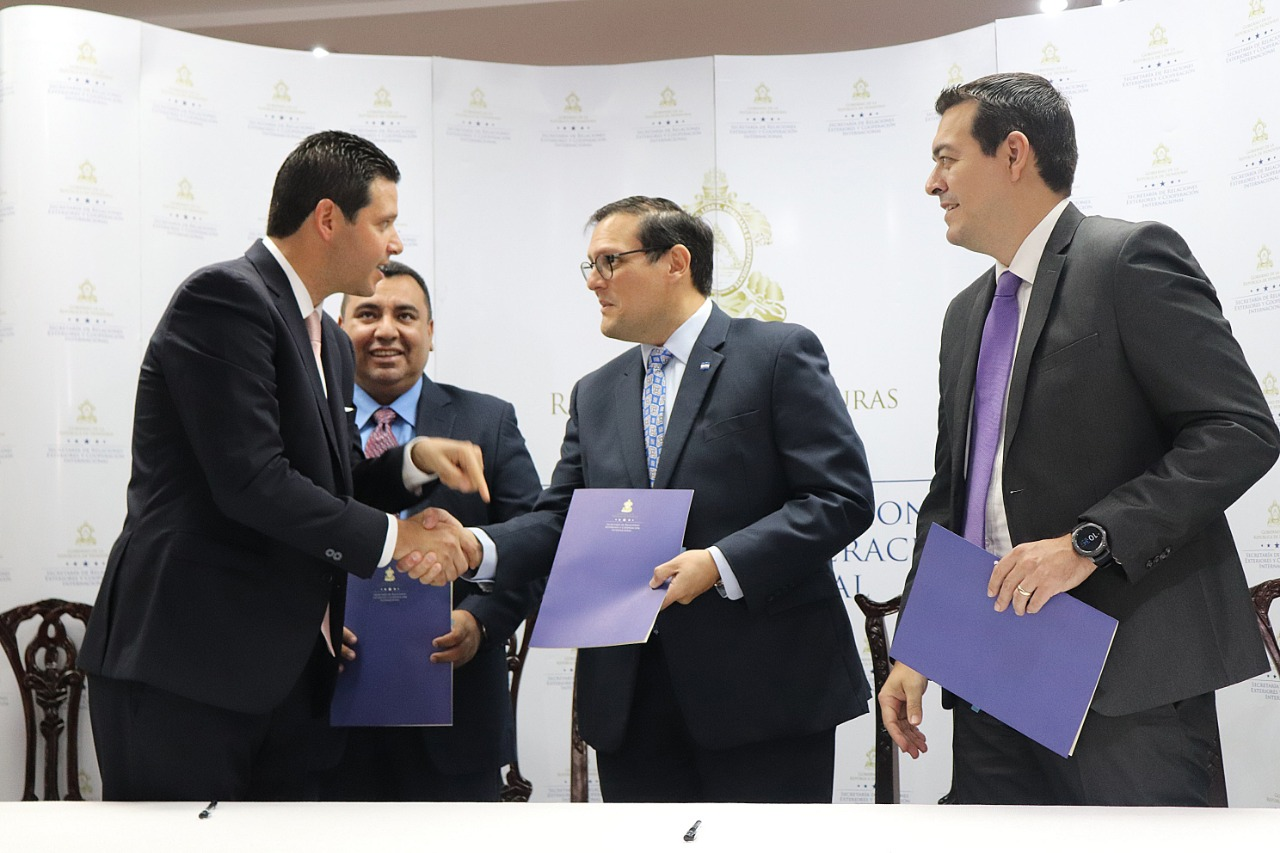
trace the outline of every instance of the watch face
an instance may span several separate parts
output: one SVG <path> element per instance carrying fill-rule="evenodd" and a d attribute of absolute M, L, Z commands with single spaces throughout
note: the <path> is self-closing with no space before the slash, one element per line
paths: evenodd
<path fill-rule="evenodd" d="M 1098 553 L 1104 545 L 1105 535 L 1101 527 L 1095 524 L 1084 524 L 1074 533 L 1073 542 L 1076 550 L 1084 556 L 1092 556 Z"/>

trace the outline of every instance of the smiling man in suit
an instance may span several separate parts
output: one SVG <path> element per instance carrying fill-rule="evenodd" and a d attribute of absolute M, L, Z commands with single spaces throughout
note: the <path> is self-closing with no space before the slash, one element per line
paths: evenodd
<path fill-rule="evenodd" d="M 366 463 L 352 439 L 343 404 L 354 377 L 350 342 L 318 307 L 333 292 L 370 294 L 401 245 L 396 229 L 398 168 L 384 153 L 359 136 L 329 130 L 304 139 L 285 160 L 275 179 L 265 237 L 241 258 L 200 269 L 180 285 L 150 340 L 139 375 L 126 521 L 110 556 L 80 656 L 89 678 L 92 725 L 106 800 L 310 799 L 317 793 L 315 771 L 332 761 L 326 711 L 336 671 L 348 572 L 365 577 L 395 556 L 405 570 L 465 567 L 457 528 L 389 515 L 419 499 L 432 474 L 447 485 L 487 496 L 479 450 L 467 442 L 431 437 Z"/>
<path fill-rule="evenodd" d="M 934 476 L 918 517 L 917 558 L 930 525 L 936 522 L 999 556 L 986 590 L 996 609 L 1032 619 L 1056 595 L 1068 593 L 1115 617 L 1120 625 L 1072 758 L 1064 759 L 948 693 L 942 701 L 953 710 L 953 800 L 965 804 L 1207 805 L 1214 763 L 1221 761 L 1213 691 L 1267 669 L 1243 571 L 1223 512 L 1273 465 L 1280 442 L 1277 427 L 1207 278 L 1182 238 L 1167 226 L 1084 216 L 1069 200 L 1078 152 L 1067 100 L 1045 79 L 1029 74 L 997 74 L 945 90 L 936 102 L 939 121 L 926 191 L 940 200 L 949 242 L 992 257 L 996 266 L 955 296 L 944 318 L 940 356 L 940 412 Z M 879 696 L 887 727 L 901 748 L 916 758 L 927 746 L 920 730 L 925 677 L 897 662 Z M 913 567 L 903 602 L 909 612 Z"/>
<path fill-rule="evenodd" d="M 653 586 L 670 582 L 655 629 L 646 644 L 581 650 L 577 658 L 577 699 L 581 735 L 596 749 L 602 796 L 609 801 L 831 802 L 836 725 L 866 712 L 870 693 L 830 558 L 869 526 L 873 512 L 872 486 L 863 449 L 816 335 L 799 325 L 730 318 L 711 302 L 713 243 L 711 227 L 667 199 L 631 196 L 596 211 L 583 274 L 600 307 L 601 330 L 607 337 L 640 344 L 579 380 L 573 392 L 560 462 L 533 513 L 500 525 L 484 526 L 482 578 L 495 568 L 499 586 L 517 585 L 549 571 L 572 494 L 577 487 L 693 489 L 683 554 L 655 568 Z"/>
<path fill-rule="evenodd" d="M 541 490 L 540 479 L 520 431 L 512 404 L 495 397 L 433 381 L 423 373 L 434 342 L 434 314 L 425 281 L 414 269 L 394 261 L 383 266 L 385 277 L 370 296 L 344 296 L 339 322 L 355 349 L 356 382 L 352 402 L 365 456 L 376 456 L 421 434 L 472 441 L 483 454 L 491 498 L 487 503 L 475 496 L 442 489 L 408 511 L 416 512 L 431 506 L 446 510 L 463 525 L 499 523 L 530 511 Z M 509 694 L 505 642 L 539 599 L 542 582 L 493 593 L 461 579 L 453 585 L 452 631 L 434 640 L 433 662 L 454 666 L 454 723 L 446 727 L 356 728 L 348 731 L 345 752 L 328 785 L 327 796 L 348 800 L 437 801 L 498 801 L 500 792 L 500 768 L 515 759 L 515 722 Z M 360 625 L 351 626 L 358 639 Z"/>

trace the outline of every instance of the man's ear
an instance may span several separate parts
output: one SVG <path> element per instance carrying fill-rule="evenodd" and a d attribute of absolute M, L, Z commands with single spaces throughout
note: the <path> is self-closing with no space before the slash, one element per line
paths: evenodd
<path fill-rule="evenodd" d="M 668 273 L 675 277 L 682 276 L 689 271 L 691 262 L 691 254 L 684 244 L 677 244 L 668 251 Z"/>
<path fill-rule="evenodd" d="M 1035 170 L 1035 154 L 1026 135 L 1020 131 L 1013 131 L 1007 137 L 1004 144 L 1007 154 L 1011 180 L 1016 182 L 1022 178 L 1028 168 Z"/>
<path fill-rule="evenodd" d="M 320 200 L 310 216 L 312 226 L 316 231 L 317 235 L 327 243 L 331 240 L 337 225 L 336 219 L 343 215 L 340 208 L 331 200 L 326 198 Z"/>

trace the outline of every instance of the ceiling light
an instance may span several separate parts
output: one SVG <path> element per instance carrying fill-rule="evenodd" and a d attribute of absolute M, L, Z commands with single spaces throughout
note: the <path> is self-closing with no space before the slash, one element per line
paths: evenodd
<path fill-rule="evenodd" d="M 1068 6 L 1068 0 L 1040 0 L 1039 6 L 1042 13 L 1056 13 L 1066 10 Z"/>
<path fill-rule="evenodd" d="M 329 56 L 330 52 L 322 46 L 318 45 L 313 47 L 311 51 L 312 55 L 317 58 L 323 58 Z"/>

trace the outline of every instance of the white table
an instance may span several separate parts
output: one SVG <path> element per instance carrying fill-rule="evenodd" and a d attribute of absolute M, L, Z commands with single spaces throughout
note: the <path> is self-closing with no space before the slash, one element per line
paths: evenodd
<path fill-rule="evenodd" d="M 94 851 L 219 851 L 323 851 L 335 853 L 434 851 L 449 853 L 612 851 L 763 851 L 797 853 L 819 850 L 885 853 L 948 849 L 968 851 L 1068 851 L 1078 853 L 1149 850 L 1206 852 L 1228 847 L 1268 849 L 1280 838 L 1280 809 L 1229 809 L 1225 810 L 945 806 L 670 804 L 511 804 L 221 803 L 207 820 L 197 818 L 205 803 L 8 803 L 0 803 L 0 843 L 5 851 L 36 851 L 38 841 L 55 833 L 62 841 L 56 849 Z M 686 845 L 682 837 L 696 819 L 702 822 L 694 842 Z"/>

